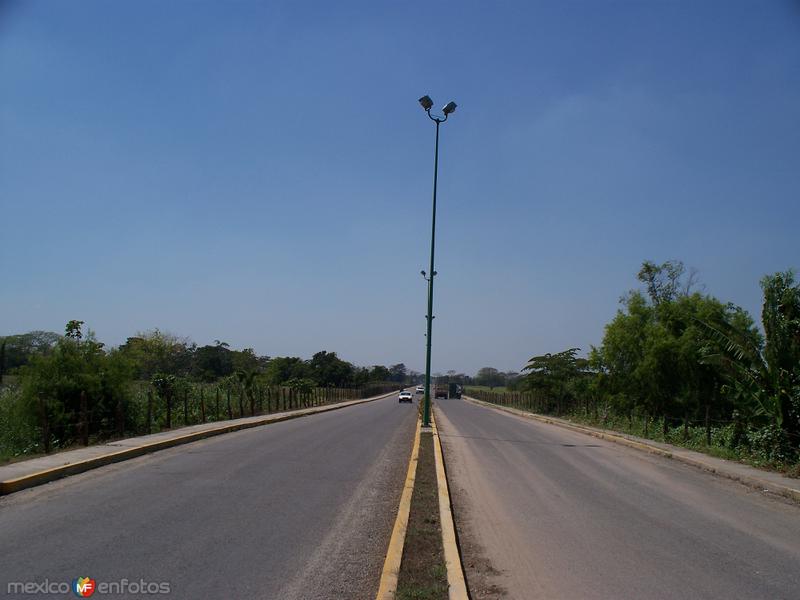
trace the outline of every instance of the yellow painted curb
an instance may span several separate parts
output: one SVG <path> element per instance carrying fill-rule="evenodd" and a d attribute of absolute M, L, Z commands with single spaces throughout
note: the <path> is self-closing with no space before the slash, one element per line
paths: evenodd
<path fill-rule="evenodd" d="M 464 396 L 466 400 L 475 404 L 503 411 L 512 414 L 588 435 L 642 451 L 672 459 L 721 477 L 736 481 L 751 488 L 776 494 L 800 503 L 800 490 L 791 487 L 778 484 L 756 477 L 744 475 L 718 469 L 712 465 L 692 458 L 674 453 L 668 450 L 633 440 L 617 434 L 605 432 L 536 414 L 523 411 L 509 407 L 499 406 L 470 397 Z"/>
<path fill-rule="evenodd" d="M 439 499 L 440 519 L 445 562 L 447 571 L 448 587 L 448 594 L 449 600 L 468 600 L 469 596 L 467 590 L 462 563 L 455 533 L 455 528 L 452 513 L 452 509 L 441 444 L 433 413 L 431 414 L 434 437 L 434 449 Z"/>
<path fill-rule="evenodd" d="M 61 478 L 110 464 L 134 458 L 149 453 L 226 433 L 242 430 L 310 415 L 327 412 L 373 401 L 390 396 L 397 392 L 392 392 L 383 395 L 361 400 L 347 401 L 333 405 L 303 409 L 287 413 L 270 415 L 258 420 L 225 425 L 172 438 L 138 446 L 60 466 L 0 482 L 0 496 L 8 494 L 39 485 Z"/>
<path fill-rule="evenodd" d="M 394 600 L 397 587 L 400 568 L 409 517 L 418 459 L 420 440 L 421 421 L 418 419 L 405 483 L 401 497 L 397 515 L 386 556 L 376 600 Z"/>

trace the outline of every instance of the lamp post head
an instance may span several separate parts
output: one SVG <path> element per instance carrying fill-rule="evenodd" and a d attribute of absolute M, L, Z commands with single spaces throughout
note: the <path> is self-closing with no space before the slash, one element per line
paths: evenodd
<path fill-rule="evenodd" d="M 457 106 L 455 102 L 451 101 L 445 105 L 442 110 L 445 116 L 446 116 L 454 112 L 455 112 Z"/>
<path fill-rule="evenodd" d="M 423 108 L 423 109 L 427 111 L 431 109 L 433 105 L 433 101 L 431 99 L 427 94 L 419 99 L 419 102 Z"/>

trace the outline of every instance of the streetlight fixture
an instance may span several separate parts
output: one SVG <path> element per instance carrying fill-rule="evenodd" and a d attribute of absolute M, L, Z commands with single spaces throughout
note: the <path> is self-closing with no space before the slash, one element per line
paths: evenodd
<path fill-rule="evenodd" d="M 446 121 L 449 115 L 455 111 L 457 106 L 453 101 L 448 102 L 442 109 L 443 117 L 438 117 L 430 114 L 434 103 L 429 96 L 425 95 L 419 99 L 419 103 L 426 112 L 430 119 L 436 123 L 434 173 L 431 241 L 430 264 L 430 276 L 426 276 L 425 270 L 421 272 L 423 277 L 428 281 L 428 298 L 426 348 L 426 363 L 424 397 L 423 426 L 427 428 L 430 424 L 430 405 L 431 345 L 432 340 L 433 302 L 433 296 L 434 278 L 437 274 L 434 268 L 437 187 L 438 175 L 439 131 L 440 124 Z"/>

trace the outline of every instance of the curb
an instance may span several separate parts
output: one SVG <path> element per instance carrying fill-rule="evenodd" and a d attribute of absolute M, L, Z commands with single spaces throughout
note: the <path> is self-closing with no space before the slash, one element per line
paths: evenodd
<path fill-rule="evenodd" d="M 149 453 L 227 433 L 340 409 L 381 399 L 392 395 L 397 392 L 390 393 L 370 398 L 343 402 L 338 404 L 267 416 L 259 420 L 230 424 L 169 439 L 141 445 L 116 452 L 71 463 L 0 482 L 0 496 L 8 494 L 107 465 L 138 457 Z"/>
<path fill-rule="evenodd" d="M 431 411 L 431 422 L 434 436 L 434 449 L 439 498 L 440 520 L 444 555 L 447 572 L 448 588 L 448 594 L 449 600 L 468 600 L 469 596 L 466 584 L 463 567 L 456 537 L 452 511 L 452 506 L 446 474 L 442 449 L 433 411 Z"/>
<path fill-rule="evenodd" d="M 563 420 L 531 413 L 508 407 L 499 406 L 470 397 L 464 396 L 464 399 L 477 405 L 494 409 L 588 435 L 642 451 L 678 461 L 714 475 L 735 481 L 759 491 L 772 493 L 800 503 L 800 489 L 778 484 L 753 476 L 743 475 L 720 469 L 703 461 L 674 453 L 668 450 L 645 443 L 632 440 L 619 434 L 609 433 L 596 429 L 567 422 Z"/>
<path fill-rule="evenodd" d="M 376 600 L 394 600 L 396 592 L 410 510 L 411 501 L 414 487 L 420 442 L 421 420 L 417 419 L 416 431 L 415 435 L 405 483 L 401 497 L 395 524 L 392 532 L 382 573 Z"/>

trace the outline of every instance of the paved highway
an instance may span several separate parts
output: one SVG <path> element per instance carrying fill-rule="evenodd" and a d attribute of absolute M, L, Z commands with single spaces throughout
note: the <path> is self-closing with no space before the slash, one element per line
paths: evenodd
<path fill-rule="evenodd" d="M 800 507 L 665 458 L 658 457 L 560 428 L 457 400 L 438 401 L 436 416 L 443 444 L 457 522 L 473 599 L 506 598 L 517 600 L 572 599 L 795 599 L 800 598 Z"/>
<path fill-rule="evenodd" d="M 8 582 L 69 582 L 77 576 L 89 576 L 99 583 L 121 581 L 169 582 L 171 598 L 358 599 L 374 598 L 408 463 L 415 426 L 416 405 L 398 404 L 396 396 L 378 401 L 226 435 L 167 450 L 0 498 L 0 598 L 6 593 Z"/>

